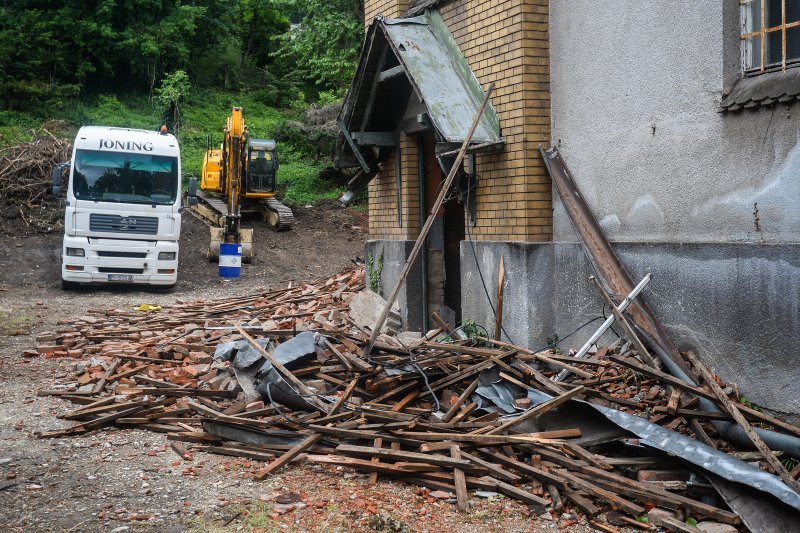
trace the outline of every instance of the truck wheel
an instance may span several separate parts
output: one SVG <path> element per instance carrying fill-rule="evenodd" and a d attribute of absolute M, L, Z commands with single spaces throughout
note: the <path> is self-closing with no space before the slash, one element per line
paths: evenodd
<path fill-rule="evenodd" d="M 67 281 L 62 279 L 61 284 L 62 290 L 68 291 L 77 290 L 80 284 L 76 282 Z"/>

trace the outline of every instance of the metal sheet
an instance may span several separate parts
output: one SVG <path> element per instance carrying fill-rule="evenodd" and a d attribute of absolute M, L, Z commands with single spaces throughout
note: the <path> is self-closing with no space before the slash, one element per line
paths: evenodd
<path fill-rule="evenodd" d="M 800 510 L 800 494 L 796 493 L 777 477 L 729 455 L 679 433 L 662 427 L 638 416 L 578 400 L 572 400 L 554 410 L 558 414 L 565 413 L 576 406 L 583 411 L 587 405 L 598 412 L 618 427 L 638 437 L 640 444 L 653 448 L 677 457 L 725 480 L 752 488 L 775 497 L 781 502 L 794 509 L 793 514 Z M 528 395 L 536 406 L 552 398 L 549 394 L 538 391 L 529 391 Z M 580 427 L 580 419 L 576 417 L 573 423 Z"/>
<path fill-rule="evenodd" d="M 472 120 L 480 108 L 484 93 L 477 79 L 455 43 L 440 15 L 435 11 L 413 19 L 385 20 L 382 23 L 391 46 L 404 68 L 418 96 L 426 105 L 431 121 L 444 140 L 458 143 L 462 142 L 471 125 Z M 473 143 L 500 142 L 499 120 L 493 108 L 488 105 L 472 139 Z"/>

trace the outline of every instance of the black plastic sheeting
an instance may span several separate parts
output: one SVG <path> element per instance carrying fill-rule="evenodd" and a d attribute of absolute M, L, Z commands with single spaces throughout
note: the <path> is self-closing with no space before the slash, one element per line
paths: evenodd
<path fill-rule="evenodd" d="M 253 376 L 256 390 L 266 402 L 274 401 L 293 409 L 308 410 L 316 410 L 315 406 L 306 401 L 290 384 L 286 382 L 270 363 L 263 358 L 260 353 L 243 340 L 217 345 L 214 356 L 216 360 L 229 361 L 237 370 Z M 285 367 L 290 370 L 299 366 L 316 355 L 315 332 L 303 332 L 288 341 L 277 346 L 272 352 L 273 357 Z M 263 348 L 269 349 L 269 339 L 259 339 L 255 342 Z"/>

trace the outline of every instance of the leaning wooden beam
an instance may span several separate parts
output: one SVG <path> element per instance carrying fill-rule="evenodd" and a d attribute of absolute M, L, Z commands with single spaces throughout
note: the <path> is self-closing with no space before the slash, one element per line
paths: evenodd
<path fill-rule="evenodd" d="M 776 458 L 768 447 L 752 428 L 749 423 L 734 403 L 727 395 L 717 383 L 714 377 L 704 364 L 698 360 L 696 356 L 692 352 L 688 352 L 686 356 L 689 361 L 700 374 L 704 381 L 711 389 L 718 398 L 723 407 L 734 419 L 738 423 L 752 443 L 761 453 L 774 472 L 793 490 L 800 493 L 800 484 L 789 473 L 780 461 Z"/>
<path fill-rule="evenodd" d="M 306 438 L 300 443 L 274 461 L 268 464 L 265 468 L 261 469 L 254 475 L 254 479 L 259 481 L 263 480 L 278 469 L 318 442 L 322 439 L 322 434 L 318 433 L 314 433 Z"/>
<path fill-rule="evenodd" d="M 364 349 L 363 356 L 368 358 L 375 343 L 407 277 L 437 217 L 430 216 L 421 230 L 408 258 L 382 311 L 374 326 L 369 340 Z M 439 212 L 459 170 L 468 146 L 483 115 L 494 87 L 493 82 L 487 90 L 486 94 L 478 112 L 474 118 L 472 125 L 465 138 L 461 148 L 442 186 L 439 194 L 431 210 L 432 216 Z"/>

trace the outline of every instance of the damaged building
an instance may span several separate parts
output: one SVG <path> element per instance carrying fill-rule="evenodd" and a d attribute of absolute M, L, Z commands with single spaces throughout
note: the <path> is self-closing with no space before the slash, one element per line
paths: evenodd
<path fill-rule="evenodd" d="M 800 371 L 794 352 L 800 338 L 798 292 L 800 284 L 800 214 L 797 210 L 798 119 L 795 102 L 800 94 L 800 9 L 794 1 L 766 0 L 691 3 L 678 9 L 666 3 L 511 0 L 494 2 L 366 0 L 368 31 L 357 70 L 341 114 L 337 165 L 360 170 L 351 183 L 354 190 L 368 183 L 370 230 L 367 252 L 384 292 L 393 288 L 490 83 L 496 84 L 453 187 L 399 296 L 401 313 L 408 329 L 427 329 L 434 311 L 453 323 L 468 318 L 492 331 L 499 264 L 505 262 L 504 339 L 535 349 L 604 313 L 603 302 L 587 279 L 594 273 L 540 155 L 539 145 L 556 147 L 567 163 L 577 187 L 635 283 L 651 272 L 654 278 L 643 295 L 680 350 L 694 350 L 723 377 L 737 380 L 751 401 L 780 412 L 800 415 L 796 384 Z M 561 347 L 580 345 L 592 332 L 592 327 L 579 331 Z"/>

